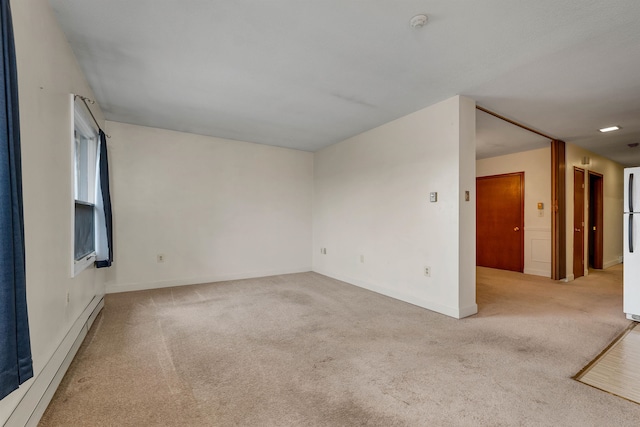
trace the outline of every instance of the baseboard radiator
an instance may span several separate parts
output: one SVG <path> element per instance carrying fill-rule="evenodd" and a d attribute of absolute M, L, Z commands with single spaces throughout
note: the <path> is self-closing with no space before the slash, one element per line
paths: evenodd
<path fill-rule="evenodd" d="M 104 306 L 104 296 L 96 296 L 89 304 L 73 325 L 43 369 L 34 380 L 31 386 L 6 422 L 5 427 L 21 427 L 25 426 L 36 427 L 52 398 L 95 319 Z"/>

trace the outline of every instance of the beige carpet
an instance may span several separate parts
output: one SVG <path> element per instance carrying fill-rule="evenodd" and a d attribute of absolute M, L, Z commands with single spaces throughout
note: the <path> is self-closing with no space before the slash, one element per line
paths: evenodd
<path fill-rule="evenodd" d="M 478 268 L 479 315 L 459 321 L 312 273 L 308 273 L 106 296 L 106 307 L 94 325 L 43 418 L 41 426 L 358 426 L 637 426 L 640 421 L 640 406 L 570 379 L 628 325 L 621 308 L 621 270 L 619 266 L 563 285 L 547 279 L 482 268 Z"/>

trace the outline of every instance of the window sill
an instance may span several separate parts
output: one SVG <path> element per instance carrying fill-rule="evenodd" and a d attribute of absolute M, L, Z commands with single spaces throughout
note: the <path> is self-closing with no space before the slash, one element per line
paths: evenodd
<path fill-rule="evenodd" d="M 74 262 L 73 275 L 72 277 L 76 277 L 79 273 L 95 263 L 96 259 L 96 252 L 91 254 L 87 255 L 81 259 Z"/>

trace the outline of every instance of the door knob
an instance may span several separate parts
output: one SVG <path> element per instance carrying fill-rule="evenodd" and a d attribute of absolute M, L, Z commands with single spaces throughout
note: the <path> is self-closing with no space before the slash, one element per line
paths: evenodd
<path fill-rule="evenodd" d="M 580 228 L 575 228 L 574 231 L 576 232 L 580 232 L 581 231 Z"/>
<path fill-rule="evenodd" d="M 518 230 L 519 232 L 520 228 L 516 226 L 516 228 L 515 226 L 513 230 L 517 232 Z"/>

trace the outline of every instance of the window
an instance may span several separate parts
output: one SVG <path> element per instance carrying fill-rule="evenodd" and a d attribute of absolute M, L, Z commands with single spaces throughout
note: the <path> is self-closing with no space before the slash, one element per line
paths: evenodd
<path fill-rule="evenodd" d="M 74 107 L 73 123 L 74 133 L 73 147 L 74 177 L 74 233 L 73 272 L 74 276 L 95 262 L 96 256 L 96 246 L 95 229 L 97 158 L 98 136 L 98 130 L 91 120 L 90 114 L 82 101 L 77 100 L 73 103 Z"/>

